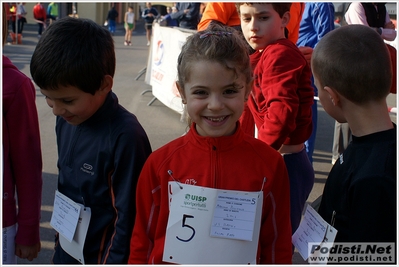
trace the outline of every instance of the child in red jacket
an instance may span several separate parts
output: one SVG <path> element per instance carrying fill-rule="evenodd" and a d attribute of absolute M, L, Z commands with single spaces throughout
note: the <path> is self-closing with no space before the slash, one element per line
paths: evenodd
<path fill-rule="evenodd" d="M 287 171 L 281 155 L 267 144 L 244 133 L 238 121 L 242 113 L 252 87 L 252 75 L 246 45 L 236 30 L 230 27 L 211 24 L 207 29 L 191 35 L 184 46 L 178 59 L 178 79 L 177 86 L 191 120 L 191 127 L 187 134 L 167 144 L 151 154 L 144 166 L 138 182 L 137 193 L 137 214 L 130 247 L 129 264 L 158 264 L 168 262 L 187 264 L 277 263 L 291 263 L 291 233 L 289 209 L 289 184 Z M 248 210 L 235 202 L 213 205 L 205 195 L 215 191 L 222 197 L 229 190 L 235 190 L 245 194 L 263 194 L 262 208 L 258 209 L 256 213 L 260 222 L 258 226 L 245 224 L 248 228 L 250 241 L 235 239 L 240 231 L 233 229 L 239 221 L 237 218 Z M 224 207 L 220 217 L 233 216 L 223 223 L 217 222 L 213 223 L 196 214 L 203 212 L 216 220 L 217 208 Z M 176 207 L 177 191 L 188 190 L 180 207 Z M 233 239 L 220 238 L 224 230 L 229 231 L 229 237 L 234 235 Z M 232 250 L 242 244 L 247 252 Z M 198 194 L 192 193 L 196 190 L 203 193 Z M 223 226 L 219 233 L 217 226 Z M 183 212 L 181 217 L 175 215 Z M 214 250 L 209 249 L 216 246 Z"/>
<path fill-rule="evenodd" d="M 311 85 L 311 71 L 306 59 L 294 43 L 285 38 L 285 29 L 290 19 L 290 11 L 291 3 L 237 3 L 240 15 L 243 34 L 247 42 L 256 52 L 250 56 L 255 78 L 252 92 L 248 102 L 249 112 L 244 113 L 242 121 L 247 133 L 254 134 L 254 122 L 258 131 L 258 138 L 281 153 L 286 164 L 289 175 L 292 230 L 293 234 L 299 225 L 304 205 L 312 189 L 314 181 L 314 170 L 307 156 L 304 143 L 310 136 L 312 132 L 312 119 L 313 89 Z"/>

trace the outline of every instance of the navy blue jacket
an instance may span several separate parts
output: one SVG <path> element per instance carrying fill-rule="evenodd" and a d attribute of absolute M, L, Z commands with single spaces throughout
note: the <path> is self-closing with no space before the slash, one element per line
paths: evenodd
<path fill-rule="evenodd" d="M 135 197 L 137 180 L 143 165 L 150 153 L 151 149 L 147 135 L 135 116 L 118 104 L 118 100 L 115 94 L 110 92 L 101 108 L 90 118 L 77 126 L 70 125 L 62 117 L 57 117 L 56 129 L 58 150 L 58 165 L 59 171 L 58 190 L 74 201 L 91 208 L 91 218 L 84 248 L 85 264 L 126 264 L 129 256 L 130 240 L 135 218 Z M 79 263 L 61 249 L 56 239 L 56 249 L 53 259 L 53 263 Z"/>
<path fill-rule="evenodd" d="M 146 24 L 152 24 L 155 19 L 158 15 L 158 11 L 153 7 L 149 8 L 147 8 L 143 11 L 142 16 L 144 19 Z M 148 16 L 149 13 L 151 13 L 155 16 Z"/>

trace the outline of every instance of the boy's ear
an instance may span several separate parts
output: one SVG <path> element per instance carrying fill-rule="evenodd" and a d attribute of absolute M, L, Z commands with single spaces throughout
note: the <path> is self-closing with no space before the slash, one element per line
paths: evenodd
<path fill-rule="evenodd" d="M 290 12 L 288 11 L 284 13 L 282 17 L 282 25 L 281 25 L 284 29 L 287 26 L 290 20 Z"/>
<path fill-rule="evenodd" d="M 184 90 L 184 88 L 181 88 L 178 82 L 176 81 L 175 83 L 180 95 L 182 99 L 182 103 L 185 104 L 187 104 L 186 97 Z"/>
<path fill-rule="evenodd" d="M 105 75 L 103 81 L 99 90 L 99 92 L 103 93 L 104 94 L 108 94 L 111 90 L 113 86 L 113 80 L 112 76 L 108 75 Z"/>
<path fill-rule="evenodd" d="M 340 104 L 340 96 L 335 90 L 328 86 L 324 86 L 324 88 L 322 89 L 326 90 L 326 91 L 329 95 L 331 101 L 334 106 L 340 106 L 341 102 Z"/>

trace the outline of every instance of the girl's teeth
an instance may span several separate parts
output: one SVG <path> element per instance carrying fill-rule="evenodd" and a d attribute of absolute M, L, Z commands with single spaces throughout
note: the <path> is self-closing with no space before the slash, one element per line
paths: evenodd
<path fill-rule="evenodd" d="M 208 117 L 208 121 L 209 120 L 213 122 L 219 122 L 223 120 L 224 120 L 225 117 L 216 118 L 212 118 Z"/>

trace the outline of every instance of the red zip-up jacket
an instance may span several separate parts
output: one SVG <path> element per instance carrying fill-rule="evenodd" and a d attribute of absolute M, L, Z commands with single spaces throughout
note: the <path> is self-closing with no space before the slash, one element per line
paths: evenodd
<path fill-rule="evenodd" d="M 7 57 L 3 56 L 3 152 L 3 211 L 3 228 L 13 225 L 18 223 L 18 227 L 15 242 L 22 245 L 30 246 L 39 243 L 39 228 L 41 207 L 42 185 L 42 160 L 38 116 L 35 101 L 36 92 L 31 80 L 17 69 Z M 18 213 L 16 207 L 16 196 L 18 200 Z"/>
<path fill-rule="evenodd" d="M 287 171 L 283 159 L 279 153 L 263 142 L 245 134 L 237 122 L 238 127 L 234 135 L 215 138 L 198 136 L 194 123 L 187 134 L 169 143 L 151 154 L 144 166 L 139 178 L 136 196 L 136 219 L 130 246 L 129 264 L 160 264 L 162 261 L 169 211 L 168 182 L 174 179 L 168 174 L 168 170 L 173 171 L 173 177 L 183 183 L 212 188 L 255 192 L 262 190 L 263 178 L 266 177 L 266 181 L 263 187 L 264 198 L 259 241 L 257 255 L 257 263 L 291 263 L 292 255 L 289 197 L 289 183 Z"/>
<path fill-rule="evenodd" d="M 261 52 L 257 51 L 251 55 L 251 63 L 255 78 L 253 88 L 248 100 L 247 110 L 243 114 L 240 119 L 243 124 L 246 133 L 253 134 L 254 127 L 253 120 L 258 128 L 258 138 L 277 150 L 283 145 L 297 145 L 303 143 L 310 137 L 312 130 L 312 108 L 314 93 L 311 83 L 311 70 L 306 60 L 295 44 L 287 39 L 280 39 L 269 45 Z"/>
<path fill-rule="evenodd" d="M 44 8 L 41 4 L 36 4 L 33 9 L 33 15 L 35 19 L 41 19 L 39 20 L 43 19 L 43 21 L 45 21 L 47 16 L 46 14 L 46 10 Z"/>

